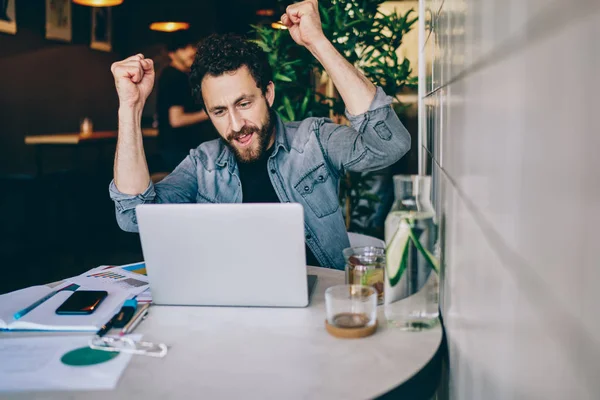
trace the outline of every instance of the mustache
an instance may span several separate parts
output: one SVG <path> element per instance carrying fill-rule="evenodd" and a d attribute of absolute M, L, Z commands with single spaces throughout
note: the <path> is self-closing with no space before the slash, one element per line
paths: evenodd
<path fill-rule="evenodd" d="M 227 140 L 230 141 L 237 139 L 242 136 L 254 133 L 256 133 L 260 130 L 256 127 L 248 126 L 244 126 L 240 131 L 236 132 L 232 132 L 228 135 Z"/>

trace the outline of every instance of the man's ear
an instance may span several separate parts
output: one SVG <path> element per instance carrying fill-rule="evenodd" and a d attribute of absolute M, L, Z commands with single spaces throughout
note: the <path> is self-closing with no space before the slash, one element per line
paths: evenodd
<path fill-rule="evenodd" d="M 270 107 L 273 105 L 275 97 L 275 86 L 273 82 L 271 80 L 267 86 L 265 96 Z"/>

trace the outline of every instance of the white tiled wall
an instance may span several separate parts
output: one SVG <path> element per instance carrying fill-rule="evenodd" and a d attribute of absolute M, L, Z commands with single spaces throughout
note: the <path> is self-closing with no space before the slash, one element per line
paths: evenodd
<path fill-rule="evenodd" d="M 435 202 L 444 230 L 444 264 L 442 306 L 450 353 L 450 398 L 462 400 L 557 399 L 600 399 L 600 172 L 600 0 L 423 0 L 430 19 L 421 58 L 433 57 L 422 83 L 427 85 L 423 102 L 427 109 L 423 129 L 428 168 L 435 178 Z"/>

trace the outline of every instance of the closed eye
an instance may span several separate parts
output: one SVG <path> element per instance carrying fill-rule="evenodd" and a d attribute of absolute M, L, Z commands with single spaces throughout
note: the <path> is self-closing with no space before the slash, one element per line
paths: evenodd
<path fill-rule="evenodd" d="M 247 101 L 248 102 L 243 102 L 238 105 L 242 108 L 248 108 L 251 104 L 251 103 Z"/>

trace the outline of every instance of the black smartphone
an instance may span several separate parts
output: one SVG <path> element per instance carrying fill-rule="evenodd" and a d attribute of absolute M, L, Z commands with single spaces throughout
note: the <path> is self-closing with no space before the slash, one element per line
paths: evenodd
<path fill-rule="evenodd" d="M 108 295 L 107 291 L 80 290 L 75 292 L 62 303 L 56 310 L 56 314 L 63 315 L 84 315 L 93 313 L 107 296 Z"/>

